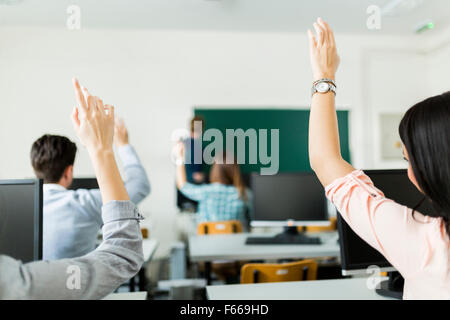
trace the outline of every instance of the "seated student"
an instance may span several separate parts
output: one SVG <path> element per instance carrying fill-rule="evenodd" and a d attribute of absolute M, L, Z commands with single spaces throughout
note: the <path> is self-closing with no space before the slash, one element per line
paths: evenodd
<path fill-rule="evenodd" d="M 113 151 L 114 113 L 114 106 L 104 106 L 102 100 L 92 96 L 85 90 L 87 98 L 82 94 L 78 81 L 74 80 L 74 84 L 77 96 L 78 104 L 72 115 L 72 121 L 76 132 L 82 144 L 86 146 L 94 168 L 99 185 L 103 203 L 102 212 L 104 241 L 96 250 L 82 257 L 53 261 L 41 261 L 24 264 L 8 256 L 0 255 L 0 299 L 99 299 L 114 291 L 118 287 L 137 273 L 143 264 L 142 241 L 142 236 L 139 225 L 140 216 L 135 205 L 130 201 L 117 167 Z M 84 119 L 80 120 L 79 115 L 79 109 L 86 115 Z M 75 277 L 73 282 L 70 277 Z"/>
<path fill-rule="evenodd" d="M 184 155 L 184 144 L 180 143 L 175 146 L 175 152 L 177 157 L 176 180 L 178 189 L 187 197 L 199 202 L 197 222 L 237 220 L 242 221 L 244 228 L 247 224 L 244 217 L 248 203 L 248 197 L 249 193 L 244 184 L 239 167 L 236 161 L 232 164 L 225 164 L 226 154 L 221 155 L 223 161 L 217 161 L 217 158 L 211 169 L 209 177 L 210 184 L 197 185 L 187 182 L 185 167 L 183 163 Z"/>
<path fill-rule="evenodd" d="M 335 94 L 326 87 L 313 94 L 309 128 L 309 154 L 311 166 L 324 186 L 328 198 L 333 202 L 352 229 L 363 239 L 382 254 L 398 270 L 405 280 L 403 299 L 450 299 L 450 114 L 450 92 L 427 99 L 411 107 L 406 113 L 400 124 L 399 131 L 404 146 L 403 151 L 405 159 L 409 163 L 408 174 L 411 181 L 435 207 L 435 215 L 427 216 L 386 198 L 363 171 L 355 169 L 341 157 L 335 106 Z M 314 25 L 317 37 L 309 30 L 311 62 L 313 70 L 314 80 L 325 84 L 334 81 L 335 75 L 339 62 L 332 30 L 321 18 Z"/>
<path fill-rule="evenodd" d="M 66 189 L 71 185 L 73 178 L 73 166 L 77 149 L 75 144 L 65 137 L 53 135 L 44 135 L 33 143 L 31 150 L 31 162 L 36 176 L 44 180 L 43 259 L 49 260 L 78 257 L 86 254 L 95 249 L 97 236 L 102 224 L 101 210 L 102 202 L 100 190 L 96 189 L 89 190 L 79 189 L 75 191 Z M 140 162 L 136 153 L 133 148 L 128 142 L 128 133 L 122 121 L 117 121 L 115 127 L 114 141 L 117 148 L 118 154 L 122 161 L 125 175 L 125 187 L 133 203 L 137 204 L 149 194 L 150 188 L 146 173 Z"/>

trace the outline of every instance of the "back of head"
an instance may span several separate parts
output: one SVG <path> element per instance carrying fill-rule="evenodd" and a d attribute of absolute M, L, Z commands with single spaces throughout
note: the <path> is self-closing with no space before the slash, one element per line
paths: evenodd
<path fill-rule="evenodd" d="M 430 200 L 436 211 L 435 216 L 443 218 L 447 222 L 447 232 L 450 236 L 449 216 L 450 218 L 450 91 L 446 93 L 429 98 L 415 105 L 408 110 L 400 123 L 399 130 L 400 136 L 405 147 L 408 153 L 409 161 L 418 185 L 426 197 Z"/>
<path fill-rule="evenodd" d="M 31 162 L 33 168 L 36 175 L 39 179 L 43 179 L 45 183 L 57 183 L 61 178 L 65 169 L 69 166 L 74 164 L 77 149 L 76 144 L 71 141 L 66 137 L 46 134 L 41 137 L 33 143 L 30 154 Z"/>
<path fill-rule="evenodd" d="M 219 183 L 227 185 L 232 185 L 237 188 L 241 199 L 247 200 L 246 188 L 243 180 L 239 166 L 236 159 L 231 158 L 231 161 L 226 161 L 227 157 L 225 153 L 217 157 L 211 169 L 210 174 L 210 183 Z"/>
<path fill-rule="evenodd" d="M 191 134 L 194 134 L 201 135 L 201 134 L 204 129 L 205 120 L 200 116 L 196 115 L 191 119 L 190 126 L 190 130 Z"/>

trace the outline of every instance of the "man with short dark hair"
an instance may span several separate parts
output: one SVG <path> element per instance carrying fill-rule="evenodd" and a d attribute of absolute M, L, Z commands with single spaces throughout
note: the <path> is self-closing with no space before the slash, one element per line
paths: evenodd
<path fill-rule="evenodd" d="M 88 253 L 95 249 L 98 232 L 102 226 L 101 208 L 102 204 L 100 189 L 85 190 L 87 189 L 68 190 L 73 181 L 73 167 L 77 149 L 76 144 L 65 137 L 47 134 L 35 141 L 32 146 L 30 155 L 32 166 L 37 177 L 44 180 L 43 259 L 50 260 L 79 257 Z M 123 121 L 117 121 L 115 128 L 114 140 L 118 154 L 122 161 L 125 177 L 125 185 L 131 201 L 136 204 L 143 200 L 150 192 L 150 185 L 145 171 L 133 147 L 129 145 L 128 133 Z"/>
<path fill-rule="evenodd" d="M 59 184 L 67 188 L 71 185 L 73 177 L 73 166 L 77 150 L 76 144 L 64 136 L 52 135 L 46 134 L 33 143 L 30 155 L 33 169 L 38 179 L 43 179 L 45 184 Z"/>

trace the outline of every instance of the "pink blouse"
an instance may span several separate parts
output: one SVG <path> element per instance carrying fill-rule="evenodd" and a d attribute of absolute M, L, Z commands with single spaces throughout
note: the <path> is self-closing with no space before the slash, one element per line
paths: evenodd
<path fill-rule="evenodd" d="M 356 170 L 344 177 L 338 178 L 325 188 L 326 195 L 337 208 L 351 228 L 363 239 L 387 258 L 390 263 L 401 273 L 405 280 L 403 299 L 450 299 L 450 241 L 442 218 L 431 218 L 416 212 L 413 218 L 412 209 L 386 198 L 382 192 L 376 188 L 370 178 L 360 170 Z"/>

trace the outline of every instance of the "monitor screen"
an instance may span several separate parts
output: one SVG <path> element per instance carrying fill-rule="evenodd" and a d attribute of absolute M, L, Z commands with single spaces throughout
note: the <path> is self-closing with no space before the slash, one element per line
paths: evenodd
<path fill-rule="evenodd" d="M 369 266 L 375 265 L 381 268 L 392 268 L 391 264 L 385 259 L 383 255 L 369 245 L 356 234 L 342 218 L 338 213 L 338 225 L 341 253 L 342 270 L 344 275 L 364 273 Z M 415 207 L 423 198 L 423 196 L 410 181 L 407 176 L 407 170 L 364 170 L 365 174 L 369 176 L 373 182 L 376 188 L 382 191 L 386 197 L 411 208 Z M 431 213 L 433 209 L 428 201 L 424 201 L 422 205 L 417 210 L 424 213 Z"/>
<path fill-rule="evenodd" d="M 292 226 L 325 225 L 329 225 L 327 206 L 327 201 L 325 195 L 324 189 L 316 176 L 313 172 L 298 172 L 294 173 L 280 173 L 276 175 L 263 175 L 253 174 L 251 177 L 251 188 L 253 195 L 253 218 L 251 222 L 251 226 Z"/>
<path fill-rule="evenodd" d="M 99 188 L 98 183 L 96 178 L 74 178 L 72 183 L 70 187 L 69 188 L 70 190 L 85 189 L 97 189 Z"/>
<path fill-rule="evenodd" d="M 25 263 L 42 259 L 42 180 L 0 180 L 0 254 L 7 255 L 19 260 Z"/>

